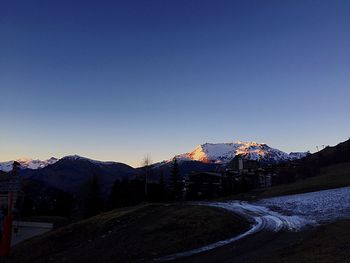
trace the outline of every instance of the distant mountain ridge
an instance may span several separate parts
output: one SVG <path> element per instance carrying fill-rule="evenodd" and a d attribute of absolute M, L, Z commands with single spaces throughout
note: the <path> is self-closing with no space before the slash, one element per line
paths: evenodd
<path fill-rule="evenodd" d="M 288 161 L 299 159 L 307 156 L 310 152 L 297 152 L 287 153 L 280 150 L 269 147 L 267 144 L 254 142 L 244 142 L 238 141 L 231 143 L 208 143 L 202 144 L 198 146 L 192 151 L 188 153 L 182 154 L 175 156 L 178 160 L 190 160 L 203 162 L 208 163 L 220 163 L 225 164 L 232 160 L 235 156 L 239 155 L 246 159 L 269 163 L 273 164 Z"/>
<path fill-rule="evenodd" d="M 236 141 L 238 142 L 226 143 L 206 143 L 198 145 L 192 152 L 181 154 L 175 156 L 180 162 L 185 161 L 195 161 L 205 163 L 225 164 L 231 161 L 235 156 L 239 155 L 246 159 L 258 161 L 265 163 L 273 164 L 300 159 L 308 155 L 310 152 L 295 152 L 287 153 L 277 149 L 269 147 L 267 144 L 254 142 L 248 142 Z M 21 158 L 15 161 L 20 163 L 22 169 L 29 169 L 34 170 L 41 169 L 53 164 L 62 159 L 79 160 L 84 160 L 98 165 L 102 165 L 117 163 L 112 161 L 107 162 L 94 160 L 76 155 L 71 155 L 58 159 L 53 157 L 47 160 L 42 161 L 37 159 L 35 160 L 28 158 Z M 14 161 L 9 161 L 7 162 L 0 162 L 0 171 L 8 172 L 12 170 L 12 165 Z M 171 160 L 156 163 L 156 166 L 163 165 Z"/>
<path fill-rule="evenodd" d="M 76 193 L 95 176 L 98 180 L 99 185 L 101 189 L 101 195 L 107 196 L 115 180 L 126 178 L 131 180 L 138 176 L 138 171 L 134 168 L 122 163 L 114 162 L 108 162 L 98 161 L 75 155 L 71 156 L 67 156 L 60 159 L 56 162 L 41 169 L 26 169 L 22 170 L 23 177 L 28 180 L 40 182 L 60 190 L 71 193 Z"/>
<path fill-rule="evenodd" d="M 49 165 L 51 165 L 57 162 L 58 160 L 57 158 L 51 157 L 52 158 L 46 160 L 42 160 L 36 159 L 34 160 L 30 158 L 22 158 L 15 160 L 4 162 L 0 162 L 0 170 L 6 172 L 8 172 L 12 170 L 12 166 L 14 161 L 16 161 L 19 163 L 20 163 L 22 169 L 30 169 L 34 170 L 41 169 Z"/>
<path fill-rule="evenodd" d="M 114 164 L 119 162 L 109 161 L 100 161 L 91 159 L 77 155 L 70 155 L 63 157 L 60 159 L 53 157 L 49 159 L 45 160 L 41 160 L 37 159 L 34 160 L 30 158 L 26 158 L 26 157 L 15 160 L 3 162 L 0 162 L 0 171 L 8 172 L 12 170 L 13 162 L 15 161 L 19 163 L 20 163 L 20 167 L 21 169 L 25 169 L 36 170 L 44 168 L 50 165 L 52 165 L 61 160 L 77 160 L 75 161 L 82 160 L 87 161 L 93 163 L 97 165 L 100 164 L 100 165 L 107 164 Z"/>

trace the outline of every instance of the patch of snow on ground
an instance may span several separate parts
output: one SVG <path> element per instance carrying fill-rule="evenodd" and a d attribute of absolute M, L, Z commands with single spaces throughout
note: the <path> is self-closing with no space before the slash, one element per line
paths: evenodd
<path fill-rule="evenodd" d="M 316 226 L 319 224 L 332 222 L 341 219 L 350 219 L 350 187 L 341 188 L 301 194 L 285 196 L 263 199 L 257 202 L 251 203 L 244 201 L 212 202 L 202 202 L 196 204 L 208 205 L 225 209 L 238 214 L 250 221 L 253 224 L 249 230 L 237 236 L 205 246 L 195 249 L 170 255 L 155 259 L 155 261 L 167 261 L 196 254 L 226 245 L 263 230 L 267 230 L 276 232 L 283 231 L 299 231 L 311 226 Z"/>
<path fill-rule="evenodd" d="M 350 187 L 343 187 L 345 188 L 340 188 L 321 191 L 308 193 L 263 199 L 255 203 L 260 206 L 265 206 L 273 210 L 286 215 L 291 215 L 300 216 L 307 219 L 316 221 L 321 224 L 335 221 L 341 219 L 350 219 Z"/>
<path fill-rule="evenodd" d="M 273 211 L 268 208 L 264 206 L 246 202 L 244 201 L 232 201 L 228 202 L 224 202 L 210 203 L 209 205 L 226 209 L 233 212 L 238 214 L 247 219 L 256 223 L 263 221 L 263 225 L 261 227 L 264 229 L 272 231 L 277 232 L 281 230 L 294 231 L 300 231 L 306 227 L 316 225 L 316 221 L 312 219 L 307 219 L 301 216 L 295 215 L 285 215 L 279 212 Z M 256 230 L 262 230 L 261 228 Z"/>

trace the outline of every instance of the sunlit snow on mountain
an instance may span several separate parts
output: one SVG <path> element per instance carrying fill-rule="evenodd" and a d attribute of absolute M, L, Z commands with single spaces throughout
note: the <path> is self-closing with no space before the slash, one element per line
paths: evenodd
<path fill-rule="evenodd" d="M 188 153 L 182 154 L 175 156 L 180 160 L 194 160 L 209 163 L 224 163 L 228 162 L 238 155 L 250 160 L 263 161 L 274 163 L 293 160 L 302 158 L 306 156 L 309 152 L 294 152 L 289 154 L 277 149 L 271 148 L 267 144 L 254 142 L 244 142 L 239 141 L 231 143 L 208 143 L 202 144 L 198 146 L 192 151 Z"/>
<path fill-rule="evenodd" d="M 58 160 L 57 158 L 51 157 L 50 159 L 46 160 L 41 160 L 37 159 L 35 160 L 28 158 L 21 158 L 17 160 L 16 161 L 21 165 L 19 166 L 23 169 L 34 169 L 32 170 L 40 169 L 52 164 L 56 163 Z M 12 170 L 12 168 L 14 160 L 10 161 L 4 162 L 0 162 L 0 170 L 6 172 L 8 172 Z"/>

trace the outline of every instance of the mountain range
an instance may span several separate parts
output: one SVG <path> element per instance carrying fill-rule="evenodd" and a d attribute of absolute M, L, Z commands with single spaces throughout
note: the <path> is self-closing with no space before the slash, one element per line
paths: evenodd
<path fill-rule="evenodd" d="M 224 165 L 232 160 L 235 156 L 239 155 L 246 159 L 258 161 L 265 164 L 274 164 L 293 160 L 300 159 L 308 155 L 308 152 L 298 152 L 286 153 L 280 150 L 269 147 L 267 144 L 254 142 L 244 142 L 239 141 L 231 143 L 207 143 L 197 146 L 193 151 L 175 156 L 180 163 L 186 162 L 187 163 L 194 161 L 207 164 L 211 163 L 216 164 L 222 164 Z M 15 161 L 20 163 L 22 169 L 29 169 L 34 170 L 41 169 L 54 164 L 60 160 L 53 157 L 47 160 L 35 160 L 28 158 L 22 158 Z M 80 160 L 88 161 L 98 165 L 110 165 L 115 162 L 105 162 L 97 161 L 75 155 L 76 156 L 70 156 L 64 157 L 61 159 Z M 6 162 L 0 162 L 0 171 L 8 172 L 12 170 L 13 161 L 8 161 Z M 157 163 L 152 167 L 159 167 L 171 162 L 172 159 Z"/>
<path fill-rule="evenodd" d="M 20 176 L 23 186 L 23 190 L 38 207 L 47 207 L 47 200 L 54 200 L 63 195 L 71 196 L 76 204 L 83 202 L 88 195 L 91 182 L 96 179 L 101 197 L 105 200 L 109 198 L 114 182 L 117 180 L 127 179 L 132 180 L 144 175 L 144 167 L 134 168 L 126 164 L 115 162 L 104 162 L 74 155 L 64 157 L 60 159 L 52 158 L 43 161 L 24 158 L 17 160 L 21 165 Z M 318 162 L 326 157 L 325 153 L 332 150 L 332 148 L 327 148 L 316 154 L 310 155 L 307 153 L 286 153 L 277 149 L 272 148 L 267 145 L 254 142 L 237 142 L 233 143 L 206 143 L 200 145 L 188 153 L 176 155 L 178 161 L 180 174 L 185 176 L 192 172 L 220 172 L 224 170 L 233 158 L 239 155 L 244 158 L 261 162 L 274 164 L 299 159 L 303 162 L 310 160 L 307 162 Z M 149 182 L 159 182 L 159 178 L 163 178 L 165 183 L 169 183 L 172 167 L 172 159 L 151 165 L 152 171 L 149 178 Z M 0 163 L 0 171 L 11 171 L 13 161 Z M 340 158 L 348 158 L 348 143 L 344 150 L 339 152 L 338 160 L 344 160 Z M 313 156 L 317 156 L 316 160 Z"/>
<path fill-rule="evenodd" d="M 43 161 L 24 158 L 17 160 L 21 165 L 19 172 L 21 187 L 24 198 L 23 202 L 27 216 L 36 215 L 54 215 L 67 216 L 76 219 L 84 218 L 92 201 L 96 196 L 100 196 L 101 206 L 110 207 L 113 186 L 117 186 L 121 199 L 126 198 L 142 201 L 145 187 L 143 183 L 144 176 L 148 169 L 144 167 L 134 168 L 125 164 L 116 162 L 104 162 L 73 155 L 59 159 L 53 158 Z M 341 162 L 349 162 L 350 140 L 333 147 L 328 147 L 314 154 L 302 153 L 288 153 L 272 148 L 267 145 L 254 142 L 216 143 L 206 143 L 200 145 L 188 153 L 176 155 L 180 175 L 183 179 L 192 172 L 211 172 L 220 173 L 226 170 L 232 163 L 232 159 L 238 156 L 265 164 L 283 163 L 277 166 L 280 172 L 281 182 L 287 182 L 291 178 L 304 178 L 318 175 L 321 167 Z M 150 189 L 154 189 L 153 194 L 161 186 L 160 181 L 169 186 L 172 176 L 173 164 L 172 159 L 152 164 L 148 179 Z M 13 161 L 1 163 L 0 164 L 0 178 L 7 178 L 6 173 L 1 170 L 10 171 Z M 123 190 L 132 191 L 127 195 Z M 293 161 L 293 165 L 289 165 L 288 161 Z M 142 180 L 132 180 L 138 178 Z M 121 182 L 116 183 L 117 179 Z"/>

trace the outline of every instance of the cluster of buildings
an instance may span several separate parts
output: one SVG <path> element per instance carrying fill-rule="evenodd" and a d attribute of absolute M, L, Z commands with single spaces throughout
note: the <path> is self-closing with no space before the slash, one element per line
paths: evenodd
<path fill-rule="evenodd" d="M 272 170 L 267 167 L 261 167 L 257 161 L 247 160 L 237 156 L 228 166 L 225 170 L 217 172 L 200 172 L 191 174 L 184 180 L 184 195 L 186 200 L 192 200 L 209 199 L 215 197 L 231 195 L 248 191 L 252 189 L 261 188 L 268 188 L 272 186 L 273 180 L 276 175 Z"/>

